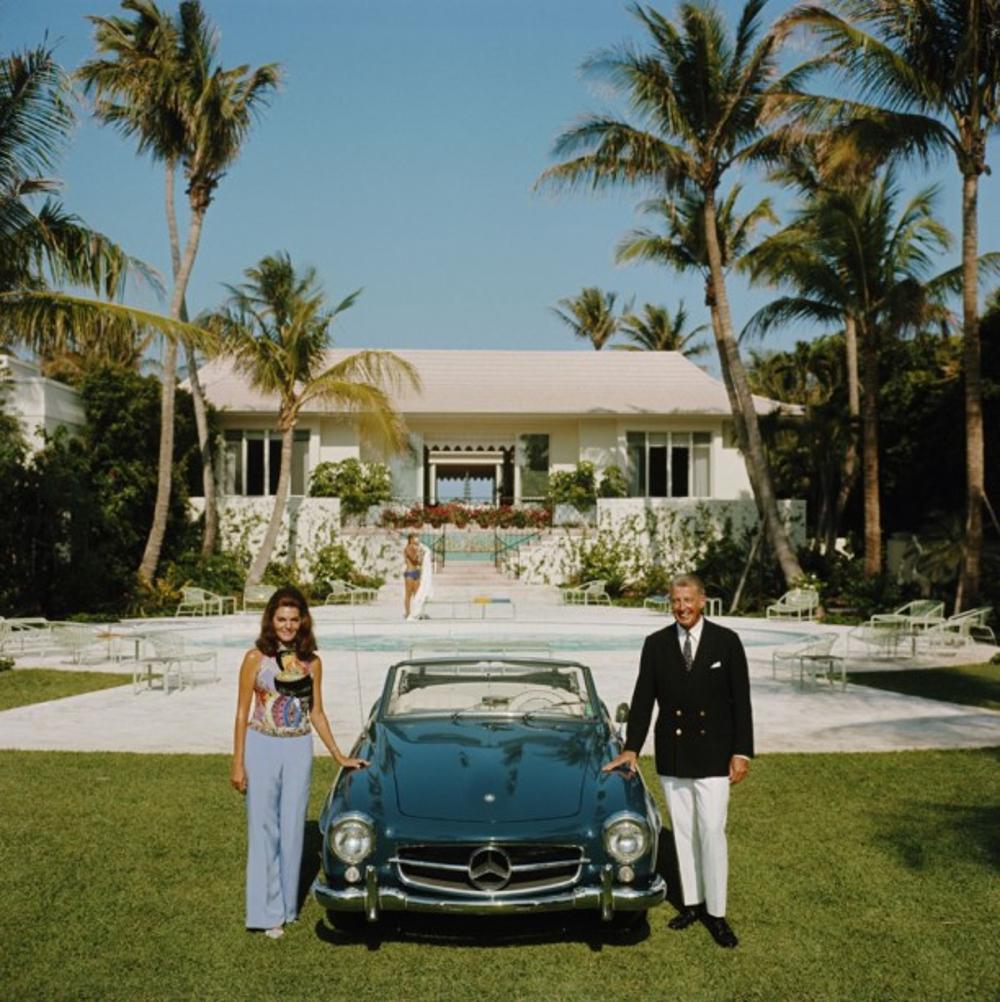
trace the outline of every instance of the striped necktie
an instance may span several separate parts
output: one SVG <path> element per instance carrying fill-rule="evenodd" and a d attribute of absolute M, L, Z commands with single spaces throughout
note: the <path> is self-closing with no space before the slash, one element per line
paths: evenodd
<path fill-rule="evenodd" d="M 685 630 L 685 638 L 682 652 L 685 668 L 688 672 L 692 669 L 693 663 L 692 646 L 690 633 Z"/>

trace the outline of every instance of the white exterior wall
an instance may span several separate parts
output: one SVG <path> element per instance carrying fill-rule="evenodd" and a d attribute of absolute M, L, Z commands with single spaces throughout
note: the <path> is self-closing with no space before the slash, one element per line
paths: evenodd
<path fill-rule="evenodd" d="M 671 575 L 695 570 L 709 540 L 721 538 L 726 531 L 741 536 L 759 523 L 753 499 L 730 500 L 714 499 L 598 499 L 597 530 L 554 530 L 544 534 L 538 542 L 523 547 L 519 555 L 520 580 L 532 584 L 560 585 L 566 583 L 579 570 L 581 553 L 596 543 L 602 535 L 611 537 L 631 554 L 629 562 L 636 570 L 651 562 L 666 569 Z M 805 545 L 805 502 L 797 500 L 779 502 L 779 508 L 794 546 Z"/>
<path fill-rule="evenodd" d="M 627 463 L 627 431 L 708 431 L 712 434 L 710 468 L 711 497 L 717 499 L 736 500 L 753 498 L 743 456 L 734 444 L 727 446 L 723 432 L 724 420 L 720 415 L 671 417 L 658 416 L 627 418 L 618 415 L 607 419 L 564 419 L 520 417 L 515 420 L 460 418 L 410 421 L 411 456 L 391 457 L 388 461 L 392 473 L 394 494 L 404 498 L 419 498 L 423 488 L 422 455 L 424 446 L 466 442 L 515 444 L 521 434 L 548 433 L 551 471 L 572 471 L 579 461 L 593 461 L 599 472 L 612 463 L 625 471 Z M 360 444 L 354 426 L 342 419 L 311 417 L 302 419 L 298 427 L 311 432 L 309 455 L 310 472 L 320 463 L 356 458 L 366 461 L 386 461 Z M 273 422 L 258 414 L 242 416 L 230 413 L 221 416 L 224 428 L 274 428 Z"/>
<path fill-rule="evenodd" d="M 619 422 L 615 419 L 598 421 L 587 420 L 579 422 L 579 461 L 587 461 L 593 463 L 599 472 L 610 465 L 615 465 L 624 471 L 626 454 L 623 448 L 623 439 L 619 432 Z"/>
<path fill-rule="evenodd" d="M 360 447 L 356 430 L 352 425 L 345 421 L 331 418 L 323 418 L 318 421 L 318 439 L 316 443 L 316 464 L 323 462 L 335 462 L 350 458 L 360 458 Z M 314 458 L 310 449 L 310 463 Z M 311 429 L 315 433 L 315 427 Z"/>
<path fill-rule="evenodd" d="M 46 434 L 52 435 L 61 426 L 74 431 L 84 428 L 85 412 L 78 392 L 70 386 L 41 376 L 37 366 L 9 356 L 0 356 L 0 379 L 4 384 L 0 397 L 5 410 L 18 418 L 30 448 L 35 452 L 43 447 Z"/>
<path fill-rule="evenodd" d="M 340 533 L 340 500 L 336 498 L 308 498 L 290 497 L 287 502 L 273 556 L 274 560 L 295 560 L 308 575 L 309 555 Z M 226 495 L 218 499 L 221 544 L 224 549 L 235 550 L 245 547 L 252 558 L 259 550 L 273 507 L 273 497 L 241 497 Z M 189 502 L 193 517 L 197 518 L 204 509 L 204 498 L 191 498 Z"/>

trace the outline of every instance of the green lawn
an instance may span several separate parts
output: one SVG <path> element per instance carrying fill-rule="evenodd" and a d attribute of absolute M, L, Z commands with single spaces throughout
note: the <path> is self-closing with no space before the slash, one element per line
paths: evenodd
<path fill-rule="evenodd" d="M 445 923 L 410 915 L 373 938 L 352 938 L 331 931 L 312 900 L 284 940 L 273 942 L 242 930 L 245 827 L 242 800 L 227 787 L 228 759 L 221 756 L 4 752 L 0 780 L 0 863 L 4 877 L 4 904 L 0 912 L 0 981 L 5 999 L 160 999 L 504 999 L 923 999 L 996 998 L 1000 985 L 996 932 L 1000 919 L 996 869 L 1000 861 L 1000 750 L 849 755 L 772 755 L 754 762 L 749 780 L 733 794 L 730 828 L 732 869 L 729 916 L 743 943 L 733 952 L 719 950 L 700 926 L 678 934 L 667 929 L 670 904 L 651 912 L 648 935 L 617 942 L 578 917 L 525 921 Z M 317 761 L 306 861 L 315 860 L 317 811 L 332 770 Z"/>
<path fill-rule="evenodd" d="M 87 692 L 119 686 L 131 682 L 130 677 L 121 674 L 37 668 L 16 669 L 0 672 L 0 711 L 20 706 L 77 695 Z"/>
<path fill-rule="evenodd" d="M 987 663 L 958 665 L 936 668 L 892 671 L 856 672 L 848 674 L 850 682 L 905 694 L 995 710 L 1000 710 L 1000 664 Z"/>

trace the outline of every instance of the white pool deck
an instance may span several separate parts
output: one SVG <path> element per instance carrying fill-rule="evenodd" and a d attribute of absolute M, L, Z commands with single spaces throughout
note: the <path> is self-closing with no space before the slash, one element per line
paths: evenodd
<path fill-rule="evenodd" d="M 349 750 L 381 690 L 387 666 L 408 656 L 411 646 L 437 643 L 443 636 L 479 640 L 547 638 L 555 646 L 551 656 L 581 661 L 591 667 L 600 696 L 611 709 L 631 697 L 642 637 L 671 621 L 667 617 L 642 609 L 559 606 L 547 602 L 519 603 L 516 620 L 498 618 L 502 609 L 489 609 L 486 621 L 448 618 L 404 623 L 393 589 L 387 587 L 375 606 L 314 608 L 324 667 L 323 694 L 328 717 L 341 748 Z M 200 675 L 197 685 L 165 694 L 157 688 L 134 692 L 130 685 L 0 712 L 0 749 L 115 751 L 150 753 L 226 753 L 231 752 L 238 669 L 243 650 L 251 646 L 260 620 L 257 613 L 222 617 L 135 622 L 135 628 L 174 629 L 218 651 L 221 681 L 214 683 Z M 786 673 L 772 679 L 771 654 L 775 647 L 806 634 L 831 631 L 841 634 L 834 653 L 845 654 L 847 627 L 720 617 L 719 622 L 739 630 L 780 632 L 780 643 L 748 647 L 757 752 L 849 752 L 1000 746 L 1000 713 L 895 694 L 861 686 L 806 682 L 803 687 Z M 128 662 L 71 666 L 50 655 L 17 659 L 18 667 L 56 666 L 71 670 L 132 671 Z M 937 659 L 938 664 L 987 660 L 997 649 L 982 645 L 957 657 Z M 884 662 L 860 662 L 852 657 L 848 669 L 892 667 Z M 560 639 L 595 645 L 593 649 L 560 650 Z M 323 650 L 322 637 L 337 636 L 336 648 Z M 394 650 L 365 650 L 376 639 Z M 625 643 L 625 649 L 599 650 L 599 646 Z M 919 662 L 895 662 L 909 668 Z"/>

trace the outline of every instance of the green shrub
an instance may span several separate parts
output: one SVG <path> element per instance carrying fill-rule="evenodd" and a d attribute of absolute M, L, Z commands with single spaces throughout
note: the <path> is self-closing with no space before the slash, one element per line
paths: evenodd
<path fill-rule="evenodd" d="M 616 465 L 610 465 L 603 470 L 598 492 L 599 496 L 603 498 L 623 498 L 628 496 L 629 485 L 626 477 L 622 470 Z"/>
<path fill-rule="evenodd" d="M 350 515 L 364 514 L 371 506 L 383 503 L 391 498 L 391 477 L 387 465 L 379 463 L 363 463 L 354 457 L 339 461 L 320 463 L 313 471 L 310 480 L 309 495 L 313 497 L 336 497 L 340 499 L 343 513 Z"/>
<path fill-rule="evenodd" d="M 0 657 L 0 672 L 8 671 L 14 668 L 15 664 L 14 659 L 7 657 Z"/>
<path fill-rule="evenodd" d="M 546 500 L 549 505 L 570 504 L 581 510 L 593 508 L 596 503 L 596 477 L 594 463 L 587 461 L 580 461 L 572 471 L 557 471 L 550 474 Z"/>
<path fill-rule="evenodd" d="M 179 556 L 177 560 L 166 565 L 163 576 L 177 589 L 185 585 L 191 585 L 224 595 L 236 595 L 242 592 L 245 582 L 248 565 L 236 552 L 224 551 L 205 557 L 199 552 L 188 551 Z"/>

